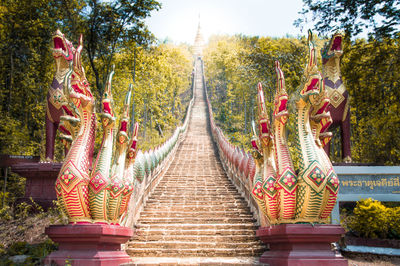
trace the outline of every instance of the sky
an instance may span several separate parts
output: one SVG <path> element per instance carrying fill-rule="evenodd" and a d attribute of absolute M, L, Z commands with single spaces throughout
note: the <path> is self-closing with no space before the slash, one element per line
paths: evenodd
<path fill-rule="evenodd" d="M 196 34 L 200 15 L 200 21 L 202 33 L 205 41 L 213 34 L 226 34 L 233 35 L 239 33 L 246 35 L 257 36 L 283 37 L 289 34 L 293 36 L 302 35 L 306 35 L 306 28 L 301 33 L 300 29 L 293 26 L 293 22 L 301 16 L 297 13 L 301 11 L 303 4 L 302 0 L 193 0 L 159 0 L 162 4 L 162 8 L 158 11 L 153 11 L 150 17 L 146 19 L 146 23 L 151 31 L 158 39 L 163 40 L 167 38 L 176 43 L 184 42 L 189 44 L 193 43 Z"/>

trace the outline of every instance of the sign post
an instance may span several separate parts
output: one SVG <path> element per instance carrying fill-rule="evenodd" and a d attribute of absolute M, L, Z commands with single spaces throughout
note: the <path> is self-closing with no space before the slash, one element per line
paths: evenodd
<path fill-rule="evenodd" d="M 339 202 L 353 202 L 368 198 L 372 198 L 379 201 L 398 202 L 400 201 L 400 166 L 334 166 L 335 171 L 338 175 L 340 182 L 340 187 L 336 205 L 332 212 L 332 224 L 340 224 L 340 217 Z"/>

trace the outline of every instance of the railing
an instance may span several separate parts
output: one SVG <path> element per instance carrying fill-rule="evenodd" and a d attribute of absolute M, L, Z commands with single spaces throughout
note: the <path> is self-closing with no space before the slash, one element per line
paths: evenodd
<path fill-rule="evenodd" d="M 221 129 L 216 124 L 214 120 L 211 104 L 209 100 L 205 78 L 204 73 L 204 64 L 202 60 L 202 80 L 207 103 L 211 133 L 218 149 L 219 157 L 223 167 L 228 176 L 244 198 L 250 207 L 255 219 L 257 219 L 258 224 L 264 226 L 266 223 L 260 210 L 257 204 L 253 198 L 251 192 L 253 185 L 253 180 L 255 173 L 255 168 L 256 168 L 254 160 L 250 153 L 247 153 L 242 149 L 233 145 L 224 135 Z"/>
<path fill-rule="evenodd" d="M 182 125 L 177 127 L 171 137 L 162 144 L 153 150 L 143 151 L 139 150 L 136 157 L 134 165 L 135 172 L 134 175 L 134 189 L 128 207 L 128 214 L 126 218 L 122 223 L 123 226 L 132 227 L 136 224 L 140 214 L 150 194 L 158 184 L 164 174 L 169 167 L 175 155 L 175 153 L 180 144 L 184 139 L 186 135 L 189 121 L 194 101 L 194 92 L 195 88 L 194 75 L 192 75 L 192 98 L 188 106 L 184 121 Z"/>

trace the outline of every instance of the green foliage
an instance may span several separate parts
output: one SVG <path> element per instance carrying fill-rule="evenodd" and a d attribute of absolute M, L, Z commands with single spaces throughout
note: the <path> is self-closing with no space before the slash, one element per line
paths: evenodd
<path fill-rule="evenodd" d="M 41 140 L 43 132 L 45 108 L 44 101 L 48 85 L 51 81 L 52 63 L 52 56 L 49 50 L 49 42 L 51 38 L 51 34 L 56 28 L 56 19 L 52 17 L 58 13 L 53 3 L 44 0 L 24 1 L 7 1 L 2 2 L 0 10 L 0 83 L 1 88 L 0 97 L 0 153 L 8 153 L 32 155 L 39 153 L 41 148 Z"/>
<path fill-rule="evenodd" d="M 293 92 L 299 85 L 307 49 L 305 39 L 257 37 L 237 36 L 214 36 L 210 41 L 205 51 L 205 58 L 207 86 L 216 121 L 234 144 L 244 147 L 246 150 L 250 149 L 251 129 L 251 122 L 257 115 L 256 99 L 258 82 L 262 83 L 265 94 L 267 108 L 272 115 L 276 78 L 274 62 L 280 60 L 282 70 L 285 74 L 288 93 Z"/>
<path fill-rule="evenodd" d="M 132 66 L 132 54 L 133 50 L 121 52 L 126 47 L 136 45 L 148 46 L 154 39 L 143 21 L 153 10 L 159 10 L 160 4 L 155 0 L 133 1 L 91 1 L 79 0 L 65 1 L 23 0 L 19 1 L 5 0 L 0 5 L 0 87 L 0 154 L 33 155 L 44 154 L 45 134 L 44 125 L 46 110 L 46 99 L 47 89 L 52 79 L 54 66 L 51 50 L 51 35 L 59 27 L 74 44 L 77 40 L 80 33 L 84 34 L 84 51 L 83 58 L 88 80 L 92 85 L 93 92 L 99 102 L 103 88 L 104 80 L 111 65 L 114 61 L 116 54 L 124 54 L 128 62 L 125 67 Z M 56 162 L 63 159 L 63 146 L 57 141 L 56 148 Z M 123 74 L 129 76 L 132 71 L 128 71 Z"/>
<path fill-rule="evenodd" d="M 136 54 L 136 72 L 133 93 L 134 117 L 130 121 L 139 122 L 139 139 L 138 144 L 140 148 L 145 150 L 153 148 L 162 143 L 170 136 L 183 119 L 190 99 L 190 75 L 192 68 L 192 57 L 187 46 L 177 46 L 166 44 L 162 44 L 148 49 L 137 49 Z M 132 52 L 135 47 L 127 47 L 119 53 L 115 55 L 115 64 L 116 68 L 112 86 L 115 110 L 118 115 L 122 112 L 123 102 L 125 95 L 132 80 L 131 72 L 132 70 Z M 101 137 L 100 133 L 97 137 Z"/>
<path fill-rule="evenodd" d="M 27 218 L 29 214 L 32 209 L 32 205 L 29 204 L 25 202 L 22 202 L 16 206 L 15 217 L 18 219 L 23 219 Z"/>
<path fill-rule="evenodd" d="M 87 59 L 90 64 L 90 75 L 89 82 L 96 85 L 92 87 L 98 100 L 102 96 L 106 79 L 115 55 L 124 47 L 133 42 L 138 45 L 147 46 L 153 42 L 154 38 L 143 21 L 150 15 L 151 11 L 160 9 L 161 4 L 154 0 L 130 1 L 121 0 L 107 1 L 73 0 L 71 1 L 60 1 L 60 5 L 61 19 L 64 23 L 61 28 L 66 32 L 74 36 L 74 40 L 78 39 L 80 34 L 85 35 L 85 48 L 87 52 Z"/>
<path fill-rule="evenodd" d="M 393 238 L 400 239 L 400 207 L 386 207 L 385 205 L 378 201 L 368 198 L 357 202 L 352 215 L 347 216 L 345 222 L 345 226 L 354 233 L 362 237 L 373 238 Z"/>
<path fill-rule="evenodd" d="M 8 252 L 10 256 L 18 255 L 22 255 L 27 253 L 29 249 L 27 242 L 15 242 L 8 248 Z"/>
<path fill-rule="evenodd" d="M 287 91 L 290 97 L 299 84 L 306 58 L 307 45 L 305 39 L 234 36 L 214 36 L 205 51 L 205 59 L 207 86 L 216 122 L 235 145 L 250 149 L 250 122 L 257 116 L 256 99 L 256 84 L 260 81 L 263 85 L 268 112 L 272 114 L 276 80 L 274 65 L 274 60 L 279 60 L 285 77 Z M 400 90 L 398 90 L 400 77 L 400 58 L 394 55 L 400 54 L 400 34 L 393 38 L 376 41 L 357 40 L 353 43 L 346 39 L 344 43 L 344 53 L 341 64 L 341 72 L 350 95 L 352 156 L 354 162 L 394 165 L 400 164 L 400 136 L 399 132 L 400 124 Z M 335 162 L 341 161 L 340 133 L 337 128 L 334 132 L 332 158 Z M 291 114 L 288 125 L 288 137 L 289 147 L 294 141 L 294 118 Z M 316 38 L 316 46 L 321 49 L 325 40 Z M 318 68 L 322 69 L 321 61 Z"/>
<path fill-rule="evenodd" d="M 24 263 L 24 265 L 42 265 L 45 257 L 53 251 L 57 250 L 58 245 L 53 242 L 49 239 L 41 243 L 37 244 L 29 244 L 26 242 L 16 242 L 6 249 L 0 247 L 0 255 L 3 259 L 2 260 L 5 264 L 3 265 L 13 265 L 13 264 L 9 257 L 17 255 L 28 255 L 28 257 Z"/>
<path fill-rule="evenodd" d="M 398 99 L 400 98 L 399 82 L 400 78 L 400 58 L 397 56 L 400 52 L 400 33 L 396 38 L 379 41 L 374 41 L 356 40 L 354 44 L 346 43 L 342 64 L 342 73 L 345 80 L 347 88 L 351 96 L 352 150 L 354 160 L 362 162 L 373 162 L 381 164 L 395 165 L 400 163 L 400 136 L 399 132 L 400 124 L 400 104 Z"/>
<path fill-rule="evenodd" d="M 176 125 L 181 118 L 189 97 L 181 100 L 181 95 L 189 88 L 188 79 L 191 69 L 191 57 L 186 46 L 175 47 L 171 45 L 162 45 L 146 48 L 152 42 L 153 38 L 143 21 L 152 11 L 160 9 L 160 4 L 153 0 L 131 2 L 127 1 L 104 1 L 98 2 L 78 0 L 70 1 L 46 1 L 40 0 L 24 1 L 4 1 L 0 7 L 0 86 L 5 89 L 0 90 L 0 152 L 5 154 L 44 155 L 45 133 L 44 125 L 46 110 L 46 94 L 53 75 L 53 58 L 50 50 L 51 34 L 59 27 L 65 33 L 66 37 L 75 43 L 79 35 L 83 32 L 85 50 L 83 57 L 86 74 L 98 103 L 102 93 L 104 80 L 111 65 L 116 64 L 116 71 L 114 91 L 118 112 L 130 82 L 132 84 L 133 58 L 134 49 L 137 49 L 136 76 L 134 87 L 136 121 L 143 122 L 141 126 L 142 138 L 149 143 L 148 148 L 160 143 Z M 63 148 L 60 142 L 56 142 L 56 161 L 63 160 Z M 97 134 L 97 148 L 99 145 L 101 134 Z"/>
<path fill-rule="evenodd" d="M 49 215 L 51 218 L 51 222 L 53 225 L 55 221 L 53 217 L 57 217 L 58 222 L 61 224 L 68 224 L 68 218 L 64 212 L 62 208 L 62 206 L 59 200 L 58 199 L 53 201 L 53 206 L 55 207 L 49 208 L 48 213 L 51 215 Z"/>
<path fill-rule="evenodd" d="M 0 209 L 0 221 L 8 221 L 12 219 L 11 210 L 10 206 L 6 206 L 8 205 L 4 206 Z"/>
<path fill-rule="evenodd" d="M 400 15 L 399 17 L 400 7 L 400 2 L 397 0 L 313 0 L 303 0 L 304 5 L 303 10 L 299 13 L 304 16 L 295 21 L 295 25 L 302 26 L 307 23 L 307 15 L 312 15 L 312 19 L 315 23 L 316 30 L 324 34 L 331 33 L 339 29 L 344 29 L 347 35 L 355 36 L 368 29 L 371 31 L 370 36 L 375 38 L 392 37 L 399 33 Z"/>

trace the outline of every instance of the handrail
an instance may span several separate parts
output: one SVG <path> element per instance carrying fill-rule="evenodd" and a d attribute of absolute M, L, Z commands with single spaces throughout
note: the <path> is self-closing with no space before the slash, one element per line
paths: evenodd
<path fill-rule="evenodd" d="M 153 150 L 153 149 L 146 151 L 139 150 L 136 157 L 134 165 L 134 189 L 128 207 L 128 213 L 125 220 L 121 222 L 121 225 L 129 227 L 134 227 L 136 224 L 140 214 L 150 194 L 158 184 L 162 177 L 165 173 L 171 163 L 180 144 L 185 138 L 188 129 L 188 125 L 194 102 L 194 96 L 195 84 L 194 80 L 195 72 L 192 74 L 192 97 L 188 106 L 184 121 L 182 125 L 177 127 L 171 137 Z"/>
<path fill-rule="evenodd" d="M 213 139 L 217 146 L 220 160 L 225 171 L 229 178 L 233 183 L 245 199 L 251 209 L 252 213 L 260 226 L 265 224 L 262 213 L 257 204 L 252 196 L 253 179 L 255 174 L 255 168 L 256 168 L 254 160 L 250 153 L 246 153 L 243 149 L 234 145 L 225 137 L 223 132 L 220 127 L 217 126 L 214 120 L 211 104 L 208 95 L 204 72 L 204 63 L 202 60 L 202 79 L 204 91 L 206 96 L 208 115 L 209 113 L 209 120 Z"/>

